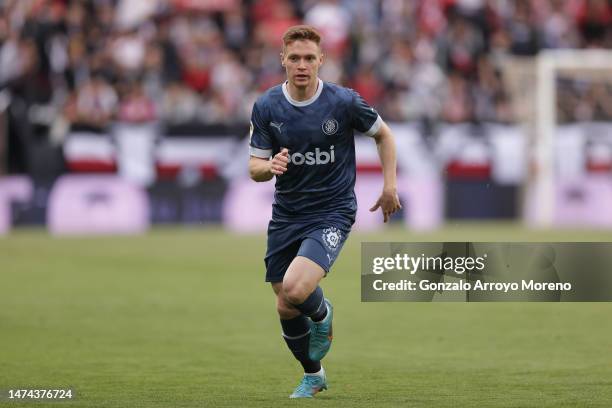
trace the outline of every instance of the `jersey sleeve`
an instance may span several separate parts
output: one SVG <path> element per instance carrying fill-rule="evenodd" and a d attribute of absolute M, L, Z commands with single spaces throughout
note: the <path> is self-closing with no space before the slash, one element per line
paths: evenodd
<path fill-rule="evenodd" d="M 351 106 L 352 125 L 354 129 L 370 137 L 374 136 L 379 130 L 382 125 L 382 120 L 374 108 L 370 107 L 364 99 L 355 91 L 351 90 L 352 97 Z"/>
<path fill-rule="evenodd" d="M 249 147 L 250 156 L 267 159 L 272 155 L 273 147 L 270 133 L 264 116 L 258 103 L 256 102 L 253 107 L 250 124 Z"/>

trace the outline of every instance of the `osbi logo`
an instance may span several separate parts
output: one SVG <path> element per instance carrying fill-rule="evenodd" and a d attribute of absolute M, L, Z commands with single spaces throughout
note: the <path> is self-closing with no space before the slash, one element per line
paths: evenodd
<path fill-rule="evenodd" d="M 314 152 L 296 153 L 290 154 L 290 162 L 295 165 L 321 165 L 335 162 L 334 147 L 332 144 L 329 152 L 316 148 Z"/>

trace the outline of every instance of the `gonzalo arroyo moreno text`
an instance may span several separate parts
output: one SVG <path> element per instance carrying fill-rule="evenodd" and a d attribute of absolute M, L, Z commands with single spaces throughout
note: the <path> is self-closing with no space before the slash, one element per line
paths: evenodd
<path fill-rule="evenodd" d="M 486 282 L 479 280 L 472 282 L 464 280 L 453 282 L 435 282 L 425 279 L 416 280 L 404 279 L 392 282 L 386 282 L 382 279 L 377 279 L 372 282 L 373 289 L 377 291 L 497 291 L 509 292 L 514 291 L 571 291 L 572 285 L 568 282 L 540 282 L 532 280 L 522 280 L 518 282 Z M 371 272 L 376 275 L 380 275 L 388 271 L 404 271 L 412 275 L 419 271 L 443 271 L 454 272 L 459 278 L 467 272 L 476 271 L 481 272 L 486 268 L 487 253 L 479 257 L 458 257 L 426 256 L 422 254 L 416 257 L 405 254 L 397 254 L 392 257 L 373 257 Z"/>

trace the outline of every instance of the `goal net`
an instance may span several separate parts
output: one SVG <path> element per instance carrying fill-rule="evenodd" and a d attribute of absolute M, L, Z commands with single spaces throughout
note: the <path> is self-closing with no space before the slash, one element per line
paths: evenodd
<path fill-rule="evenodd" d="M 534 59 L 512 61 L 506 66 L 504 74 L 513 95 L 517 116 L 529 137 L 530 164 L 523 194 L 523 213 L 525 221 L 532 226 L 544 228 L 559 227 L 612 227 L 612 51 L 591 49 L 587 50 L 545 50 Z"/>

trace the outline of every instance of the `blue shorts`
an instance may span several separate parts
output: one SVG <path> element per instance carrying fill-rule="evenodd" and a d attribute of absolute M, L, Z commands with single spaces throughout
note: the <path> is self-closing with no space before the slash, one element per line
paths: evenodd
<path fill-rule="evenodd" d="M 290 264 L 296 256 L 302 256 L 308 258 L 322 267 L 327 275 L 340 252 L 351 230 L 332 225 L 323 225 L 319 223 L 312 225 L 281 223 L 271 221 L 268 230 L 268 247 L 265 259 L 266 271 L 266 282 L 281 282 Z"/>

